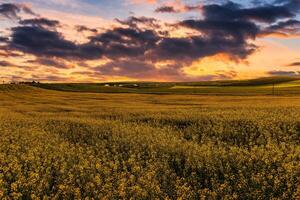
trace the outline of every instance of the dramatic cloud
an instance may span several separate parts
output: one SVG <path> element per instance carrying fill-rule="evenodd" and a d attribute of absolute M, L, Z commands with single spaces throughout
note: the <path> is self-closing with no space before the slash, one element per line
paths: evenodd
<path fill-rule="evenodd" d="M 171 3 L 160 4 L 153 14 L 155 16 L 161 16 L 157 13 L 179 13 L 194 11 L 193 13 L 181 14 L 179 19 L 168 23 L 162 19 L 142 16 L 141 17 L 131 16 L 125 19 L 116 18 L 111 27 L 93 27 L 93 25 L 75 25 L 68 26 L 62 21 L 54 20 L 51 16 L 46 18 L 38 16 L 31 11 L 29 7 L 22 4 L 0 4 L 0 17 L 16 20 L 9 29 L 2 30 L 0 40 L 2 56 L 15 53 L 23 54 L 29 57 L 26 62 L 37 66 L 46 66 L 47 69 L 60 70 L 72 69 L 74 65 L 68 65 L 73 62 L 84 63 L 80 69 L 87 67 L 90 75 L 120 76 L 138 79 L 151 79 L 151 77 L 159 77 L 166 80 L 193 80 L 198 78 L 207 79 L 221 79 L 237 77 L 235 70 L 229 69 L 218 72 L 214 71 L 207 75 L 201 75 L 194 77 L 189 76 L 185 73 L 184 68 L 191 65 L 200 60 L 222 54 L 228 56 L 228 59 L 237 63 L 246 59 L 259 48 L 255 42 L 256 38 L 260 38 L 274 34 L 287 36 L 300 35 L 300 22 L 297 17 L 300 6 L 299 0 L 283 0 L 272 3 L 268 2 L 257 4 L 239 4 L 229 1 L 225 3 L 217 3 L 213 2 L 190 5 L 186 5 L 181 1 L 170 1 Z M 289 71 L 268 71 L 268 75 L 294 74 Z M 159 4 L 155 1 L 137 1 L 141 3 L 156 3 L 155 7 Z M 299 63 L 294 63 L 289 66 L 298 66 Z M 22 13 L 31 14 L 24 17 Z M 147 5 L 153 9 L 153 5 Z M 8 64 L 2 62 L 2 66 Z M 177 6 L 174 2 L 179 2 Z"/>
<path fill-rule="evenodd" d="M 298 0 L 276 0 L 275 3 L 281 6 L 283 6 L 287 8 L 295 13 L 299 13 L 300 5 L 300 1 Z"/>
<path fill-rule="evenodd" d="M 290 8 L 286 4 L 279 6 L 268 5 L 264 6 L 257 7 L 251 8 L 241 8 L 239 4 L 235 4 L 235 3 L 230 2 L 224 5 L 208 5 L 203 7 L 203 12 L 205 17 L 210 19 L 211 20 L 228 20 L 232 21 L 237 20 L 252 20 L 261 22 L 270 23 L 274 22 L 279 19 L 290 18 L 295 16 L 295 15 Z"/>
<path fill-rule="evenodd" d="M 99 31 L 95 28 L 89 28 L 86 26 L 82 25 L 78 25 L 74 28 L 79 32 L 89 32 L 96 33 Z"/>
<path fill-rule="evenodd" d="M 31 24 L 31 26 L 21 26 L 12 28 L 12 32 L 10 46 L 13 49 L 38 56 L 45 56 L 78 59 L 98 59 L 104 57 L 113 58 L 117 59 L 123 57 L 131 57 L 144 56 L 147 50 L 154 48 L 160 37 L 152 30 L 142 30 L 136 27 L 130 28 L 117 28 L 105 31 L 105 32 L 89 38 L 89 42 L 82 44 L 77 44 L 74 42 L 67 40 L 58 32 L 54 30 L 50 30 L 39 25 L 56 25 L 60 23 L 53 21 L 47 21 L 38 19 L 36 20 L 32 20 L 22 21 L 23 24 Z"/>
<path fill-rule="evenodd" d="M 58 32 L 49 30 L 42 27 L 34 26 L 21 26 L 12 28 L 12 34 L 10 44 L 10 48 L 17 50 L 27 53 L 39 56 L 45 56 L 66 58 L 79 59 L 93 59 L 100 58 L 102 54 L 102 49 L 94 45 L 89 43 L 83 44 L 77 44 L 71 41 L 64 39 L 62 35 Z"/>
<path fill-rule="evenodd" d="M 56 20 L 52 20 L 44 18 L 33 18 L 35 19 L 31 19 L 21 20 L 19 23 L 23 25 L 28 25 L 42 27 L 46 26 L 47 27 L 56 27 L 60 25 L 60 22 Z"/>
<path fill-rule="evenodd" d="M 219 53 L 226 53 L 230 55 L 234 58 L 234 57 L 239 58 L 244 58 L 255 50 L 255 46 L 243 43 L 239 43 L 238 41 L 234 40 L 225 40 L 222 38 L 210 38 L 206 39 L 201 37 L 193 37 L 189 38 L 165 38 L 160 42 L 158 46 L 153 53 L 158 60 L 167 59 L 165 60 L 189 61 L 196 60 L 203 57 L 215 55 Z"/>
<path fill-rule="evenodd" d="M 230 21 L 241 20 L 252 20 L 265 23 L 271 23 L 276 21 L 279 19 L 290 18 L 295 17 L 296 13 L 299 12 L 300 4 L 299 0 L 279 0 L 272 5 L 268 4 L 253 4 L 258 6 L 248 8 L 244 8 L 239 4 L 229 1 L 225 4 L 196 5 L 180 5 L 178 9 L 176 4 L 172 5 L 167 5 L 159 7 L 154 12 L 170 13 L 174 13 L 185 12 L 196 10 L 200 10 L 207 19 L 214 20 Z"/>
<path fill-rule="evenodd" d="M 23 4 L 15 4 L 5 3 L 0 5 L 0 16 L 2 15 L 4 17 L 10 19 L 14 19 L 14 20 L 19 19 L 21 18 L 17 15 L 21 12 L 23 12 L 27 14 L 34 15 L 36 16 L 36 14 L 27 6 Z"/>
<path fill-rule="evenodd" d="M 176 9 L 172 6 L 163 6 L 158 8 L 154 11 L 156 12 L 167 13 L 175 13 L 180 12 L 180 11 Z"/>
<path fill-rule="evenodd" d="M 0 43 L 4 43 L 8 42 L 8 38 L 6 37 L 4 37 L 0 36 Z"/>
<path fill-rule="evenodd" d="M 120 61 L 110 62 L 95 69 L 98 70 L 103 74 L 111 75 L 126 76 L 138 78 L 140 78 L 142 74 L 153 73 L 151 72 L 155 71 L 155 67 L 153 64 L 144 62 L 143 61 L 133 60 L 124 60 Z"/>
<path fill-rule="evenodd" d="M 46 58 L 38 58 L 35 60 L 30 60 L 26 62 L 29 63 L 36 64 L 38 65 L 42 65 L 46 66 L 53 67 L 61 69 L 68 69 L 73 67 L 69 65 L 64 62 L 65 61 L 60 60 L 60 61 L 56 59 Z"/>
<path fill-rule="evenodd" d="M 152 30 L 141 30 L 137 28 L 114 28 L 116 29 L 109 30 L 97 36 L 91 37 L 91 42 L 98 44 L 104 49 L 104 53 L 106 57 L 112 58 L 116 59 L 124 57 L 135 57 L 144 56 L 150 50 L 155 48 L 156 44 L 160 39 L 160 38 L 156 32 Z"/>
<path fill-rule="evenodd" d="M 20 12 L 20 8 L 17 6 L 13 4 L 4 4 L 0 5 L 0 14 L 5 17 L 11 19 L 17 19 L 18 17 L 18 13 Z"/>
<path fill-rule="evenodd" d="M 203 4 L 195 5 L 186 5 L 180 0 L 174 0 L 174 2 L 168 2 L 165 4 L 155 9 L 155 12 L 160 13 L 180 13 L 194 11 L 201 11 L 203 6 L 201 5 Z"/>
<path fill-rule="evenodd" d="M 274 35 L 283 36 L 288 36 L 299 35 L 300 33 L 300 21 L 292 19 L 284 21 L 283 21 L 273 24 L 262 31 L 261 35 Z"/>
<path fill-rule="evenodd" d="M 138 17 L 132 16 L 125 20 L 116 19 L 116 21 L 123 25 L 125 25 L 131 27 L 137 28 L 142 25 L 143 26 L 149 27 L 152 28 L 160 28 L 162 27 L 158 24 L 158 20 L 154 18 L 142 17 Z"/>
<path fill-rule="evenodd" d="M 299 72 L 291 71 L 272 71 L 268 72 L 269 75 L 276 76 L 295 76 L 299 75 Z"/>

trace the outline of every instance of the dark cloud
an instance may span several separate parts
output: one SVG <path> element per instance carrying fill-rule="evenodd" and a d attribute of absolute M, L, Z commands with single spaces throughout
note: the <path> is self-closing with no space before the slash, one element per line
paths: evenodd
<path fill-rule="evenodd" d="M 89 42 L 82 44 L 77 44 L 64 38 L 60 33 L 54 30 L 49 30 L 43 27 L 37 26 L 20 26 L 12 29 L 11 42 L 10 40 L 9 46 L 13 49 L 38 56 L 46 57 L 45 56 L 65 58 L 66 59 L 70 58 L 75 59 L 97 59 L 103 57 L 113 58 L 117 59 L 123 57 L 133 57 L 144 56 L 148 50 L 154 48 L 159 37 L 154 30 L 143 30 L 136 28 L 116 28 L 112 30 L 108 30 L 105 32 L 89 38 Z"/>
<path fill-rule="evenodd" d="M 158 20 L 154 18 L 144 17 L 145 16 L 139 17 L 132 16 L 125 20 L 116 19 L 116 21 L 123 25 L 127 25 L 126 26 L 138 28 L 141 25 L 152 28 L 156 29 L 162 27 L 158 24 Z"/>
<path fill-rule="evenodd" d="M 147 74 L 150 75 L 149 73 L 153 73 L 156 69 L 154 65 L 151 63 L 146 62 L 137 60 L 124 60 L 120 61 L 113 61 L 101 66 L 95 69 L 103 74 L 108 75 L 125 76 L 139 78 L 143 75 Z"/>
<path fill-rule="evenodd" d="M 203 7 L 201 6 L 203 5 L 186 5 L 184 8 L 184 10 L 189 11 L 199 11 L 200 10 L 201 11 Z"/>
<path fill-rule="evenodd" d="M 180 12 L 180 11 L 176 9 L 172 6 L 160 6 L 162 7 L 158 7 L 155 11 L 155 12 L 162 13 L 176 13 Z"/>
<path fill-rule="evenodd" d="M 267 4 L 266 2 L 258 1 L 261 3 L 253 3 L 253 7 L 245 8 L 239 4 L 229 1 L 227 3 L 223 4 L 212 3 L 212 4 L 201 6 L 203 5 L 185 5 L 182 9 L 177 9 L 173 6 L 162 6 L 156 9 L 155 12 L 169 13 L 173 13 L 186 12 L 196 10 L 202 10 L 203 14 L 206 19 L 215 20 L 229 21 L 242 20 L 251 20 L 260 22 L 271 23 L 276 21 L 280 19 L 289 18 L 295 17 L 296 13 L 299 12 L 300 4 L 299 0 L 278 0 L 273 4 Z"/>
<path fill-rule="evenodd" d="M 15 65 L 7 61 L 0 60 L 0 67 L 10 67 Z"/>
<path fill-rule="evenodd" d="M 261 34 L 264 35 L 266 35 L 276 33 L 282 35 L 295 35 L 300 33 L 300 21 L 292 19 L 288 20 L 279 22 L 271 25 L 263 30 Z"/>
<path fill-rule="evenodd" d="M 106 57 L 110 58 L 114 58 L 116 59 L 124 57 L 134 57 L 145 56 L 146 52 L 154 48 L 155 48 L 156 44 L 160 39 L 157 33 L 153 30 L 143 30 L 136 28 L 114 28 L 116 29 L 109 30 L 104 33 L 94 36 L 90 38 L 92 43 L 95 43 L 99 45 L 104 49 L 104 53 Z"/>
<path fill-rule="evenodd" d="M 44 18 L 35 18 L 33 19 L 28 19 L 19 21 L 20 24 L 23 25 L 28 25 L 42 27 L 52 27 L 52 28 L 56 27 L 60 25 L 60 22 L 56 20 L 52 20 Z"/>
<path fill-rule="evenodd" d="M 158 27 L 157 20 L 153 18 L 139 17 L 131 17 L 126 20 L 116 20 L 120 23 L 129 27 L 123 28 L 119 27 L 91 37 L 88 43 L 79 45 L 64 39 L 58 32 L 49 30 L 39 26 L 44 25 L 50 27 L 57 26 L 60 22 L 43 18 L 37 19 L 22 20 L 20 23 L 27 26 L 16 27 L 12 29 L 12 46 L 19 50 L 29 53 L 62 57 L 89 57 L 87 53 L 96 54 L 98 58 L 103 56 L 110 58 L 149 56 L 153 55 L 155 59 L 173 59 L 177 60 L 184 57 L 194 59 L 219 53 L 227 53 L 235 55 L 242 58 L 253 52 L 255 48 L 253 45 L 247 43 L 247 40 L 254 39 L 260 31 L 260 26 L 249 20 L 254 19 L 262 21 L 272 21 L 278 18 L 292 16 L 289 11 L 285 8 L 287 4 L 271 6 L 261 6 L 257 8 L 249 8 L 245 9 L 234 3 L 230 2 L 225 4 L 212 4 L 203 7 L 204 13 L 204 19 L 198 20 L 185 20 L 179 23 L 178 25 L 190 28 L 199 31 L 199 36 L 180 38 L 170 38 L 163 34 L 155 31 L 153 27 Z M 90 29 L 84 26 L 77 26 L 78 31 L 91 31 L 96 32 L 96 29 Z M 139 24 L 146 25 L 149 29 L 140 29 Z M 276 25 L 281 26 L 291 24 L 292 20 L 288 22 Z M 195 9 L 200 7 L 190 5 L 189 9 Z M 274 12 L 266 12 L 269 10 L 274 10 Z M 275 26 L 269 28 L 275 30 Z M 91 55 L 92 59 L 96 56 Z"/>
<path fill-rule="evenodd" d="M 221 20 L 217 21 L 211 20 L 205 19 L 207 20 L 186 20 L 181 22 L 180 25 L 183 26 L 197 30 L 203 34 L 207 37 L 211 37 L 211 38 L 215 37 L 222 38 L 230 40 L 237 40 L 243 43 L 245 39 L 255 39 L 256 35 L 260 32 L 259 28 L 256 24 L 246 21 L 225 21 Z"/>
<path fill-rule="evenodd" d="M 46 29 L 41 27 L 24 26 L 20 26 L 12 29 L 11 46 L 16 49 L 24 52 L 42 56 L 43 55 L 62 57 L 66 56 L 67 57 L 77 51 L 77 46 L 73 43 L 64 39 L 59 33 L 54 31 L 50 31 Z"/>
<path fill-rule="evenodd" d="M 155 58 L 160 59 L 176 59 L 182 61 L 191 61 L 208 56 L 211 56 L 220 53 L 226 53 L 238 59 L 242 59 L 245 58 L 256 50 L 256 47 L 249 41 L 253 41 L 258 36 L 267 30 L 271 32 L 275 32 L 275 29 L 283 29 L 283 27 L 291 26 L 298 23 L 294 20 L 283 21 L 274 24 L 270 27 L 264 28 L 260 22 L 267 23 L 275 22 L 280 19 L 293 18 L 295 15 L 288 6 L 289 2 L 286 2 L 280 5 L 273 5 L 261 4 L 256 7 L 244 8 L 240 5 L 229 1 L 224 4 L 218 4 L 214 3 L 209 5 L 205 5 L 201 8 L 203 12 L 203 19 L 198 19 L 184 20 L 178 23 L 177 26 L 183 26 L 198 31 L 199 34 L 192 37 L 178 38 L 162 38 L 156 48 L 152 52 Z M 176 12 L 175 8 L 171 7 L 164 10 L 162 6 L 162 12 Z M 200 7 L 194 6 L 189 9 L 200 9 Z M 184 10 L 188 11 L 188 5 Z"/>
<path fill-rule="evenodd" d="M 290 18 L 296 16 L 289 8 L 286 4 L 278 6 L 274 5 L 265 5 L 257 7 L 249 8 L 243 8 L 238 4 L 231 2 L 223 5 L 214 4 L 203 6 L 203 13 L 206 19 L 215 20 L 228 20 L 232 21 L 237 20 L 252 20 L 260 22 L 272 23 L 280 19 Z"/>
<path fill-rule="evenodd" d="M 295 63 L 291 63 L 286 66 L 292 67 L 296 66 L 300 66 L 300 62 L 293 62 Z"/>
<path fill-rule="evenodd" d="M 35 16 L 40 16 L 34 12 L 33 11 L 32 9 L 25 5 L 19 4 L 19 7 L 21 7 L 22 11 L 27 14 L 29 14 Z"/>
<path fill-rule="evenodd" d="M 256 27 L 252 24 L 244 24 L 236 23 L 232 25 L 228 23 L 224 25 L 220 23 L 219 24 L 203 25 L 203 30 L 207 31 L 207 36 L 197 36 L 182 38 L 171 38 L 163 36 L 153 30 L 143 30 L 136 28 L 116 28 L 96 36 L 91 37 L 91 41 L 101 46 L 104 50 L 105 57 L 117 60 L 121 58 L 135 57 L 140 59 L 142 57 L 145 59 L 153 61 L 172 60 L 183 62 L 190 62 L 195 59 L 220 53 L 227 53 L 237 57 L 244 58 L 256 48 L 252 45 L 246 43 L 246 40 L 250 38 L 254 38 L 257 31 Z M 187 26 L 193 22 L 183 21 Z M 239 25 L 240 27 L 234 27 L 234 25 Z M 224 33 L 220 34 L 222 30 Z"/>
<path fill-rule="evenodd" d="M 267 32 L 272 33 L 278 31 L 279 29 L 286 33 L 293 30 L 287 28 L 298 26 L 298 21 L 294 20 L 295 14 L 290 8 L 288 1 L 279 5 L 272 5 L 262 4 L 256 7 L 244 8 L 240 5 L 229 1 L 224 4 L 215 4 L 205 5 L 202 7 L 203 15 L 203 19 L 198 19 L 184 20 L 177 25 L 193 29 L 199 32 L 199 36 L 195 36 L 190 38 L 164 38 L 160 44 L 159 48 L 158 55 L 163 55 L 167 58 L 171 58 L 173 54 L 181 59 L 189 57 L 193 59 L 199 58 L 212 55 L 219 53 L 225 53 L 240 58 L 244 58 L 255 51 L 256 47 L 250 42 L 256 39 L 256 37 Z M 262 26 L 261 22 L 266 23 L 275 23 L 268 27 Z M 291 18 L 285 21 L 281 21 L 277 22 L 277 20 Z"/>
<path fill-rule="evenodd" d="M 79 32 L 89 32 L 96 33 L 99 31 L 95 28 L 90 28 L 86 26 L 82 25 L 78 25 L 74 28 Z"/>
<path fill-rule="evenodd" d="M 22 69 L 26 68 L 27 68 L 27 67 L 19 65 L 16 64 L 9 61 L 4 60 L 0 60 L 0 67 L 7 67 L 20 68 L 24 68 Z"/>
<path fill-rule="evenodd" d="M 299 75 L 299 73 L 294 71 L 269 71 L 268 74 L 274 76 L 295 76 Z"/>
<path fill-rule="evenodd" d="M 55 59 L 47 58 L 38 58 L 34 60 L 30 60 L 26 62 L 31 63 L 33 63 L 34 64 L 48 66 L 57 68 L 62 69 L 68 69 L 73 67 L 69 65 L 64 62 L 65 61 Z"/>
<path fill-rule="evenodd" d="M 254 39 L 260 30 L 254 23 L 245 21 L 213 21 L 206 19 L 202 20 L 186 20 L 179 23 L 178 25 L 193 29 L 198 31 L 200 35 L 196 36 L 183 38 L 163 38 L 159 44 L 157 48 L 155 53 L 158 57 L 168 59 L 176 58 L 178 60 L 185 60 L 192 59 L 192 60 L 221 53 L 225 53 L 233 56 L 239 58 L 245 58 L 254 51 L 256 47 L 253 45 L 248 43 L 248 39 Z"/>
<path fill-rule="evenodd" d="M 300 21 L 296 20 L 286 20 L 288 21 L 283 21 L 279 22 L 276 24 L 274 24 L 268 27 L 269 30 L 273 30 L 274 31 L 290 28 L 299 28 L 300 26 Z"/>
<path fill-rule="evenodd" d="M 295 13 L 299 13 L 300 5 L 300 1 L 298 0 L 275 0 L 275 2 L 274 3 L 287 8 L 291 11 Z"/>
<path fill-rule="evenodd" d="M 217 38 L 219 37 L 212 38 L 192 37 L 190 38 L 165 38 L 161 41 L 156 49 L 152 53 L 155 58 L 159 60 L 174 60 L 182 62 L 186 62 L 188 63 L 194 60 L 205 57 L 215 55 L 221 53 L 225 53 L 231 55 L 236 58 L 245 58 L 255 50 L 255 46 L 246 43 L 242 41 L 232 40 L 227 40 L 223 38 Z"/>
<path fill-rule="evenodd" d="M 10 4 L 6 3 L 8 4 L 4 3 L 6 4 L 1 4 L 0 7 L 0 14 L 5 17 L 11 19 L 18 19 L 18 14 L 21 10 L 20 9 L 17 5 L 13 4 Z"/>
<path fill-rule="evenodd" d="M 4 37 L 0 36 L 0 43 L 4 43 L 8 42 L 9 39 L 6 37 Z"/>
<path fill-rule="evenodd" d="M 182 7 L 177 9 L 173 6 L 162 6 L 155 9 L 155 12 L 160 13 L 177 13 L 193 11 L 198 11 L 202 9 L 202 6 L 200 5 L 186 5 Z"/>
<path fill-rule="evenodd" d="M 66 58 L 79 59 L 94 59 L 102 57 L 102 49 L 99 47 L 90 43 L 82 44 L 77 44 L 71 41 L 64 39 L 62 35 L 55 31 L 46 29 L 42 27 L 30 26 L 20 26 L 18 27 L 12 28 L 12 33 L 11 37 L 10 46 L 13 49 L 38 56 L 45 56 Z"/>
<path fill-rule="evenodd" d="M 6 18 L 16 20 L 16 19 L 20 19 L 19 15 L 17 15 L 21 12 L 25 12 L 24 13 L 37 16 L 29 7 L 23 4 L 18 4 L 4 3 L 0 5 L 0 15 L 1 15 Z"/>

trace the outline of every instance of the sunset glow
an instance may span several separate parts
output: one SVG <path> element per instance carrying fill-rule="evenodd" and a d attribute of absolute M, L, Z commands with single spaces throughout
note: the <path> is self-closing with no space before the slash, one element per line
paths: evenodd
<path fill-rule="evenodd" d="M 300 0 L 287 0 L 245 1 L 237 0 L 233 1 L 159 0 L 113 0 L 109 1 L 97 0 L 51 0 L 47 1 L 37 0 L 2 0 L 0 6 L 0 80 L 7 81 L 78 82 L 131 81 L 189 81 L 239 79 L 285 75 L 298 75 L 300 64 Z"/>

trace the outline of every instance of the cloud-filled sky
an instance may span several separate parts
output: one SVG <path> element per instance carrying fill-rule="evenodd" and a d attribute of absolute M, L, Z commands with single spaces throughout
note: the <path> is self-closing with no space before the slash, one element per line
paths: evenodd
<path fill-rule="evenodd" d="M 9 81 L 76 82 L 95 82 L 128 80 L 155 81 L 192 81 L 255 78 L 256 77 L 284 75 L 300 75 L 300 0 L 234 0 L 230 1 L 222 0 L 100 0 L 0 0 L 0 80 Z"/>

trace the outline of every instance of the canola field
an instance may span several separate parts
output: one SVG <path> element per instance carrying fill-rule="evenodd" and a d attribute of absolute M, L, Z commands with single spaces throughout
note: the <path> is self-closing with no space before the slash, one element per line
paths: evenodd
<path fill-rule="evenodd" d="M 77 93 L 46 90 L 29 86 L 7 85 L 0 85 L 0 199 L 244 199 L 300 199 L 300 96 L 223 96 L 128 94 Z"/>

